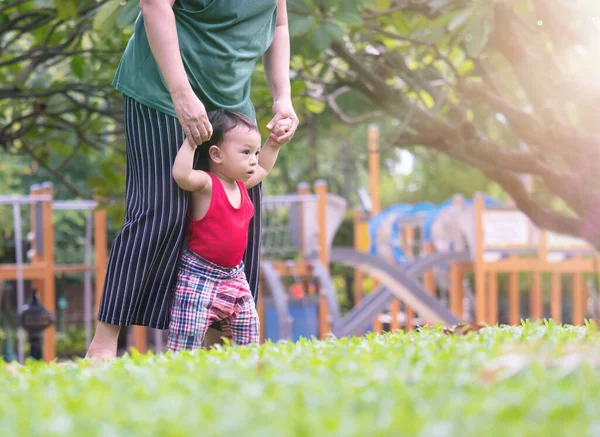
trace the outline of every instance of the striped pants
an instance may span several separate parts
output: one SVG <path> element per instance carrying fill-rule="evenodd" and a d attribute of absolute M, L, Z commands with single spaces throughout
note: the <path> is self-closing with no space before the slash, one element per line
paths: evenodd
<path fill-rule="evenodd" d="M 124 224 L 112 245 L 98 316 L 99 321 L 116 325 L 141 325 L 159 329 L 168 329 L 170 320 L 170 310 L 176 278 L 177 261 L 183 248 L 186 213 L 188 206 L 189 194 L 181 189 L 172 178 L 171 171 L 175 156 L 184 139 L 184 132 L 177 119 L 141 104 L 128 97 L 124 97 L 124 120 L 126 139 L 126 207 Z M 247 249 L 244 259 L 245 272 L 255 303 L 257 298 L 258 284 L 261 219 L 261 203 L 262 189 L 260 185 L 248 191 L 255 208 L 255 214 L 250 226 Z"/>

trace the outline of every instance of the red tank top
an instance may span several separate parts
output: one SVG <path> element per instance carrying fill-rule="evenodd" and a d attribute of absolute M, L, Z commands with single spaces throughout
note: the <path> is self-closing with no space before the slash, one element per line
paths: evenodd
<path fill-rule="evenodd" d="M 239 265 L 243 258 L 247 242 L 249 224 L 254 214 L 254 208 L 244 183 L 237 181 L 241 194 L 241 201 L 238 208 L 232 206 L 219 179 L 208 172 L 212 180 L 212 195 L 210 204 L 205 216 L 198 220 L 188 217 L 187 237 L 189 249 L 211 262 L 224 267 L 233 267 Z"/>

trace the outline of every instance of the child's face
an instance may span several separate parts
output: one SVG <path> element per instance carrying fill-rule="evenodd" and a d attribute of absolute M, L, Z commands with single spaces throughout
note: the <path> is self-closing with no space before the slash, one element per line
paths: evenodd
<path fill-rule="evenodd" d="M 222 160 L 221 169 L 226 176 L 234 180 L 246 182 L 254 173 L 258 160 L 258 156 L 261 146 L 261 137 L 259 132 L 255 130 L 250 130 L 244 126 L 240 126 L 226 133 L 220 146 Z"/>

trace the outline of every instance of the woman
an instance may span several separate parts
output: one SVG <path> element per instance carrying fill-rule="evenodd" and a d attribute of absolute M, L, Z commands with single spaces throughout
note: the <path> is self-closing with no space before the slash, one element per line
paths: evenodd
<path fill-rule="evenodd" d="M 199 144 L 210 138 L 213 132 L 205 111 L 218 108 L 236 110 L 255 120 L 254 108 L 250 99 L 250 80 L 257 61 L 262 55 L 268 83 L 273 97 L 273 118 L 266 126 L 271 130 L 279 119 L 290 117 L 293 121 L 292 128 L 285 134 L 275 139 L 279 144 L 289 143 L 299 123 L 291 102 L 289 74 L 289 36 L 285 0 L 256 0 L 249 2 L 234 0 L 140 0 L 141 13 L 136 21 L 134 31 L 119 65 L 113 84 L 124 96 L 127 155 L 125 223 L 112 245 L 98 318 L 99 322 L 87 356 L 91 358 L 116 358 L 118 336 L 121 326 L 134 324 L 167 330 L 176 263 L 183 241 L 183 228 L 189 196 L 172 180 L 170 170 L 178 148 L 186 137 Z M 257 298 L 259 262 L 261 185 L 249 191 L 255 207 L 255 216 L 250 228 L 247 251 L 245 255 L 246 275 L 255 299 Z"/>

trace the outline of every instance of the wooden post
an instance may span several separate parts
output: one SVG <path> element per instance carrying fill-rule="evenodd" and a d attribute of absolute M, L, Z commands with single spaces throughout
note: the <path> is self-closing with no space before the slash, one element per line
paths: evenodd
<path fill-rule="evenodd" d="M 107 220 L 106 211 L 103 209 L 96 209 L 94 212 L 94 239 L 95 261 L 95 310 L 97 314 L 99 312 L 101 299 L 104 285 L 107 267 Z"/>
<path fill-rule="evenodd" d="M 509 272 L 508 276 L 509 304 L 509 324 L 514 325 L 520 325 L 520 299 L 519 280 L 519 276 L 518 272 Z"/>
<path fill-rule="evenodd" d="M 463 275 L 461 267 L 458 263 L 451 263 L 450 266 L 450 308 L 453 313 L 460 319 L 464 318 L 463 297 Z"/>
<path fill-rule="evenodd" d="M 379 174 L 380 170 L 379 134 L 379 130 L 376 124 L 370 124 L 368 128 L 368 157 L 369 179 L 370 192 L 372 203 L 372 216 L 380 212 L 381 205 L 380 200 L 380 178 Z"/>
<path fill-rule="evenodd" d="M 463 278 L 464 274 L 462 266 L 459 264 L 454 262 L 450 264 L 450 288 L 449 292 L 450 296 L 450 310 L 460 319 L 464 319 L 464 308 L 463 301 L 464 297 L 463 288 Z M 457 194 L 452 197 L 452 205 L 460 210 L 463 206 L 463 202 L 464 200 L 462 195 Z M 455 251 L 463 251 L 466 249 L 463 241 L 458 234 L 456 241 L 452 241 Z"/>
<path fill-rule="evenodd" d="M 36 203 L 32 203 L 30 206 L 30 222 L 31 220 L 30 231 L 33 236 L 30 242 L 30 247 L 32 251 L 32 256 L 30 261 L 32 265 L 38 265 L 43 264 L 43 253 L 39 253 L 37 250 L 37 242 L 41 240 L 43 243 L 43 235 L 37 235 L 36 230 L 37 230 Z M 33 287 L 41 293 L 43 288 L 43 280 L 37 278 L 32 280 Z M 35 196 L 41 194 L 41 190 L 39 185 L 32 185 L 30 188 L 30 195 Z"/>
<path fill-rule="evenodd" d="M 400 325 L 398 318 L 398 315 L 400 311 L 400 300 L 396 299 L 394 299 L 391 305 L 391 312 L 390 310 L 391 317 L 390 330 L 393 332 L 399 331 Z"/>
<path fill-rule="evenodd" d="M 380 163 L 379 140 L 379 131 L 378 126 L 374 124 L 370 124 L 368 128 L 368 158 L 369 180 L 369 190 L 372 204 L 371 217 L 376 215 L 381 211 L 380 190 Z M 377 316 L 374 321 L 374 332 L 381 332 L 381 323 Z"/>
<path fill-rule="evenodd" d="M 541 319 L 543 316 L 542 286 L 541 272 L 532 272 L 532 282 L 530 290 L 530 318 L 533 320 Z"/>
<path fill-rule="evenodd" d="M 484 255 L 484 236 L 483 223 L 484 203 L 482 195 L 477 193 L 474 200 L 475 240 L 475 261 L 474 265 L 475 283 L 476 310 L 475 323 L 487 323 L 486 314 L 486 293 Z"/>
<path fill-rule="evenodd" d="M 561 276 L 559 272 L 552 272 L 551 275 L 550 300 L 550 307 L 551 317 L 554 321 L 558 323 L 562 323 L 562 299 L 561 280 Z"/>
<path fill-rule="evenodd" d="M 43 288 L 40 292 L 41 302 L 51 313 L 56 314 L 55 280 L 54 267 L 54 242 L 53 213 L 52 200 L 42 202 L 43 231 L 44 263 L 44 273 Z M 44 333 L 44 348 L 43 353 L 45 362 L 51 362 L 55 357 L 55 339 L 56 329 L 55 325 L 51 325 Z M 41 187 L 40 194 L 53 197 L 53 187 L 51 183 L 44 183 Z"/>
<path fill-rule="evenodd" d="M 584 320 L 584 313 L 585 303 L 583 299 L 583 274 L 580 272 L 574 272 L 572 276 L 572 291 L 573 319 L 572 323 L 575 325 L 582 325 Z M 576 260 L 580 260 L 579 256 L 573 258 Z"/>
<path fill-rule="evenodd" d="M 487 317 L 489 325 L 496 325 L 498 322 L 498 283 L 497 272 L 487 272 L 488 286 L 488 313 Z"/>
<path fill-rule="evenodd" d="M 543 318 L 543 305 L 542 274 L 539 270 L 532 273 L 532 285 L 530 291 L 530 316 L 532 320 L 540 319 Z M 545 263 L 547 259 L 547 253 L 546 232 L 542 232 L 540 237 L 539 258 L 542 263 Z"/>
<path fill-rule="evenodd" d="M 364 218 L 364 212 L 360 210 L 355 210 L 354 217 L 354 249 L 360 252 L 367 252 L 369 247 L 368 223 Z M 364 285 L 365 274 L 360 269 L 356 268 L 354 270 L 354 305 L 358 305 L 361 301 L 364 294 L 363 283 Z"/>
<path fill-rule="evenodd" d="M 435 274 L 433 268 L 424 273 L 424 286 L 425 290 L 429 292 L 432 295 L 436 295 L 436 289 Z M 433 244 L 429 241 L 425 246 L 423 251 L 423 255 L 427 256 L 434 252 Z"/>
<path fill-rule="evenodd" d="M 319 242 L 319 259 L 325 268 L 329 269 L 329 262 L 327 242 L 327 219 L 326 215 L 327 207 L 327 182 L 322 179 L 315 181 L 314 190 L 317 197 L 317 214 Z M 324 338 L 331 328 L 327 303 L 325 296 L 321 295 L 319 297 L 319 305 L 320 337 Z"/>
<path fill-rule="evenodd" d="M 380 317 L 376 316 L 373 323 L 373 332 L 377 333 L 378 334 L 382 333 L 383 330 L 382 323 L 379 318 Z"/>

